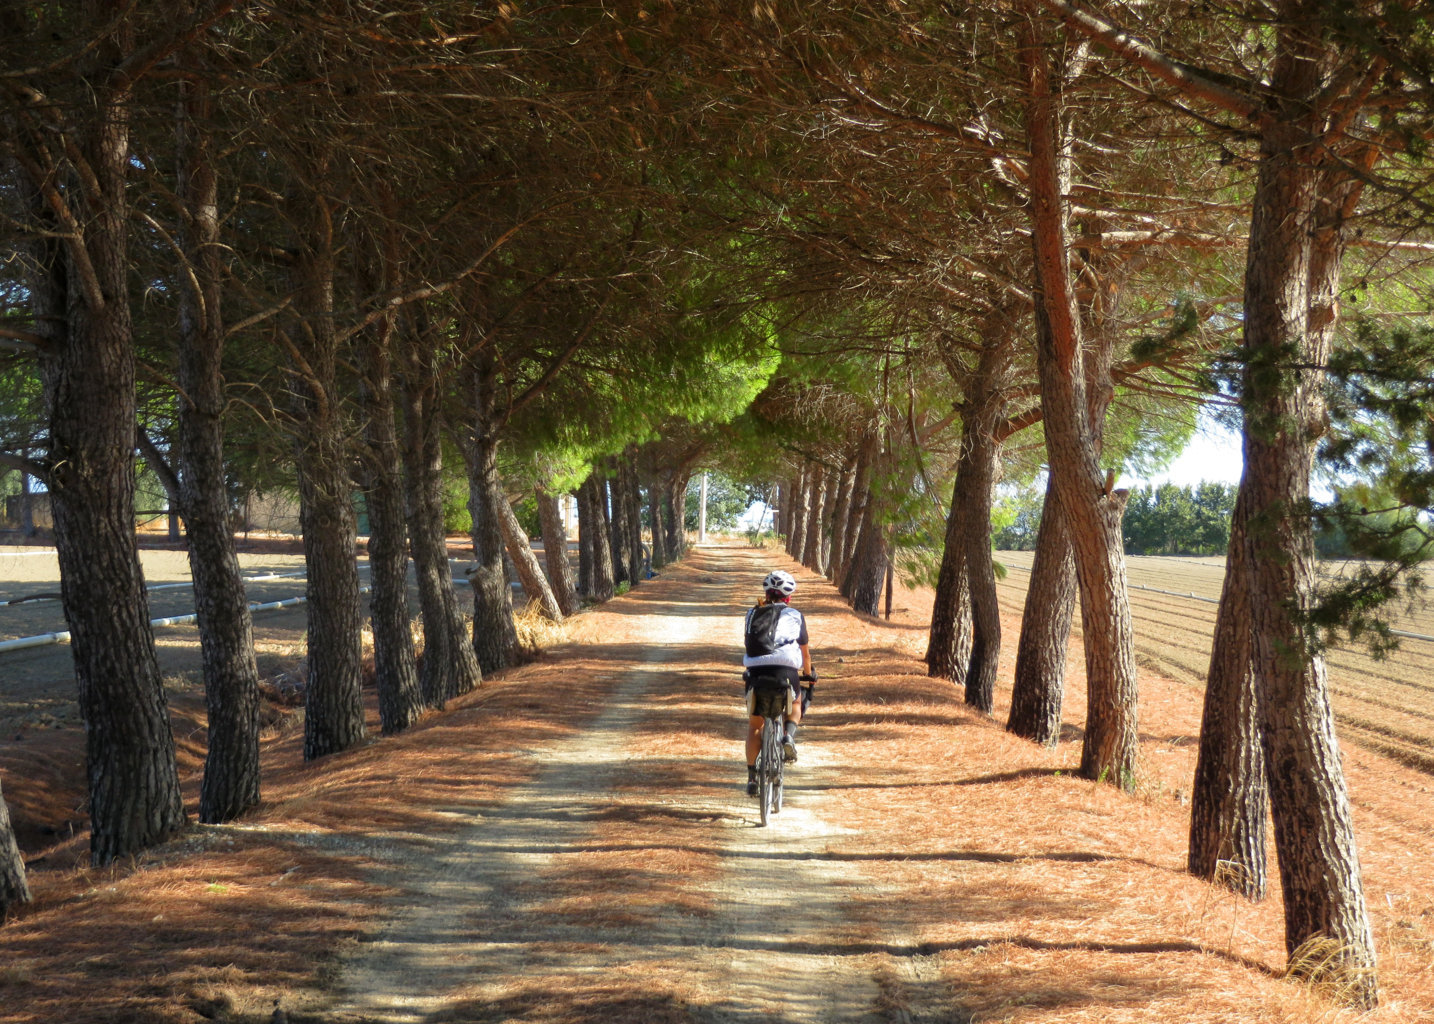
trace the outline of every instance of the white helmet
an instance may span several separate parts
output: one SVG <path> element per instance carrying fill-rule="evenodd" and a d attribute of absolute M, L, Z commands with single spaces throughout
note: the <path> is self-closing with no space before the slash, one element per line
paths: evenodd
<path fill-rule="evenodd" d="M 775 590 L 788 597 L 794 593 L 797 586 L 796 581 L 790 573 L 782 570 L 774 570 L 765 577 L 762 583 L 764 591 Z"/>

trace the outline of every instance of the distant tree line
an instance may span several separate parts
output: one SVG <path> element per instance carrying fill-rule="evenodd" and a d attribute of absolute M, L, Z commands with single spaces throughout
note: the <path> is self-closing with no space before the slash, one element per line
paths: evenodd
<path fill-rule="evenodd" d="M 1229 542 L 1230 528 L 1237 488 L 1230 484 L 1203 482 L 1197 485 L 1164 484 L 1157 487 L 1133 489 L 1127 504 L 1123 523 L 1125 550 L 1128 555 L 1224 555 Z"/>
<path fill-rule="evenodd" d="M 1127 555 L 1224 555 L 1229 542 L 1231 520 L 1238 488 L 1231 484 L 1202 482 L 1196 485 L 1178 485 L 1171 483 L 1130 490 L 1123 521 L 1124 550 Z M 1000 504 L 993 539 L 996 550 L 1034 550 L 1041 523 L 1042 495 L 1034 490 L 1005 498 Z"/>

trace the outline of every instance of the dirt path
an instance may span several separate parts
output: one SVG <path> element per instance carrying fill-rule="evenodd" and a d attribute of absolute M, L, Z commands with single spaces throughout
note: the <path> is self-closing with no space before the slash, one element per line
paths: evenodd
<path fill-rule="evenodd" d="M 536 753 L 542 765 L 536 776 L 494 809 L 452 807 L 463 828 L 440 844 L 416 841 L 398 844 L 390 852 L 400 871 L 388 882 L 418 882 L 410 908 L 343 969 L 344 1000 L 334 1010 L 336 1020 L 402 1022 L 508 1019 L 473 1009 L 504 1007 L 517 987 L 569 990 L 645 963 L 657 969 L 681 961 L 690 998 L 708 1020 L 865 1021 L 879 994 L 871 978 L 832 951 L 831 937 L 848 927 L 834 883 L 848 871 L 823 855 L 843 830 L 821 785 L 842 773 L 816 740 L 804 743 L 786 806 L 773 827 L 757 827 L 754 803 L 740 790 L 741 770 L 737 757 L 742 715 L 730 688 L 707 701 L 731 720 L 724 741 L 729 759 L 708 758 L 716 786 L 663 785 L 662 753 L 645 754 L 642 728 L 680 727 L 654 699 L 694 665 L 732 661 L 732 637 L 752 580 L 761 577 L 755 557 L 726 557 L 716 584 L 704 587 L 700 601 L 643 617 L 642 632 L 662 640 L 642 650 L 643 663 L 624 673 L 606 708 L 588 730 Z M 704 910 L 695 914 L 662 914 L 638 928 L 620 914 L 605 928 L 552 911 L 552 888 L 541 883 L 565 862 L 604 849 L 604 823 L 615 808 L 644 817 L 710 822 L 704 851 L 718 860 L 718 870 L 694 879 Z M 639 846 L 627 852 L 635 865 L 651 852 Z M 456 1003 L 471 1008 L 454 1019 L 446 1014 Z M 650 846 L 660 848 L 665 837 L 654 832 Z"/>
<path fill-rule="evenodd" d="M 1076 778 L 1085 693 L 1078 643 L 1069 662 L 1066 737 L 1054 751 L 1035 747 L 1003 731 L 1018 622 L 1009 608 L 995 720 L 971 711 L 948 681 L 927 678 L 920 657 L 930 615 L 929 591 L 899 591 L 891 622 L 855 615 L 831 586 L 784 558 L 738 546 L 698 549 L 657 578 L 574 619 L 569 642 L 495 678 L 397 736 L 378 737 L 348 752 L 306 764 L 297 714 L 280 719 L 265 745 L 265 803 L 241 823 L 200 828 L 123 866 L 87 869 L 82 834 L 42 847 L 30 862 L 37 902 L 0 931 L 0 1023 L 191 1024 L 201 1021 L 308 1024 L 805 1024 L 809 1022 L 1072 1024 L 1421 1024 L 1434 1019 L 1434 884 L 1423 870 L 1434 831 L 1434 795 L 1427 776 L 1358 748 L 1345 750 L 1385 1001 L 1375 1014 L 1356 1017 L 1281 975 L 1285 957 L 1279 896 L 1254 905 L 1190 877 L 1184 868 L 1200 691 L 1150 673 L 1142 679 L 1143 772 L 1135 794 Z M 794 570 L 822 678 L 776 827 L 761 829 L 743 784 L 739 614 L 772 564 Z M 81 773 L 78 729 L 0 736 L 7 802 L 34 823 L 70 820 Z M 189 806 L 197 800 L 197 747 L 189 750 Z"/>

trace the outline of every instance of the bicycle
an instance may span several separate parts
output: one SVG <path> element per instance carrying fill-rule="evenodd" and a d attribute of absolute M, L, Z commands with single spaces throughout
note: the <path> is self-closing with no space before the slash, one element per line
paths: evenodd
<path fill-rule="evenodd" d="M 788 695 L 785 699 L 772 699 L 759 690 L 753 704 L 754 714 L 758 708 L 764 719 L 758 756 L 756 763 L 760 825 L 764 827 L 768 824 L 770 815 L 780 813 L 784 794 L 784 756 L 783 752 L 784 718 L 790 710 L 790 688 L 784 685 L 780 688 Z M 801 688 L 804 709 L 811 701 L 811 686 Z M 808 683 L 816 682 L 816 675 L 801 675 L 798 680 Z M 777 688 L 767 687 L 768 693 Z"/>

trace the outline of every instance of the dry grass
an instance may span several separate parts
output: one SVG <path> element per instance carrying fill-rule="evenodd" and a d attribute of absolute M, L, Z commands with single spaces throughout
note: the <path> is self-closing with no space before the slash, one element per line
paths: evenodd
<path fill-rule="evenodd" d="M 803 739 L 831 768 L 800 762 L 790 799 L 840 826 L 812 856 L 836 866 L 830 927 L 809 939 L 851 974 L 875 978 L 880 1019 L 1035 1022 L 1413 1022 L 1434 1019 L 1434 884 L 1426 870 L 1434 812 L 1428 777 L 1360 747 L 1345 753 L 1380 961 L 1383 1006 L 1359 1019 L 1318 988 L 1286 978 L 1279 897 L 1254 905 L 1182 872 L 1200 691 L 1147 671 L 1141 683 L 1144 768 L 1134 795 L 1073 777 L 1079 733 L 1050 752 L 1008 736 L 995 722 L 968 710 L 948 684 L 926 678 L 919 661 L 930 594 L 902 591 L 892 623 L 853 616 L 829 588 L 800 573 L 822 684 Z M 450 836 L 463 814 L 501 806 L 546 764 L 547 753 L 592 725 L 616 684 L 641 666 L 652 642 L 640 613 L 722 590 L 725 568 L 747 547 L 740 541 L 729 551 L 702 551 L 621 599 L 569 621 L 568 639 L 404 733 L 305 766 L 292 713 L 281 715 L 265 744 L 265 806 L 241 826 L 198 829 L 132 863 L 98 871 L 83 866 L 84 836 L 41 836 L 34 823 L 61 821 L 80 827 L 73 731 L 0 748 L 7 797 L 28 838 L 36 901 L 0 932 L 0 1022 L 265 1022 L 277 999 L 295 1022 L 324 1020 L 336 963 L 410 896 L 394 861 Z M 680 937 L 720 933 L 725 873 L 752 868 L 723 851 L 747 806 L 739 794 L 742 727 L 732 627 L 681 653 L 682 670 L 663 675 L 621 751 L 625 768 L 601 801 L 586 809 L 582 840 L 545 854 L 531 876 L 503 896 L 528 969 L 472 982 L 435 1020 L 575 1024 L 588 1021 L 683 1022 L 712 1019 L 721 1001 Z M 172 691 L 193 805 L 201 707 L 191 686 Z M 1078 647 L 1072 653 L 1066 721 L 1079 723 L 1085 700 Z M 1008 696 L 1018 610 L 1008 596 L 1000 697 Z M 747 1007 L 754 1021 L 777 1010 Z"/>

